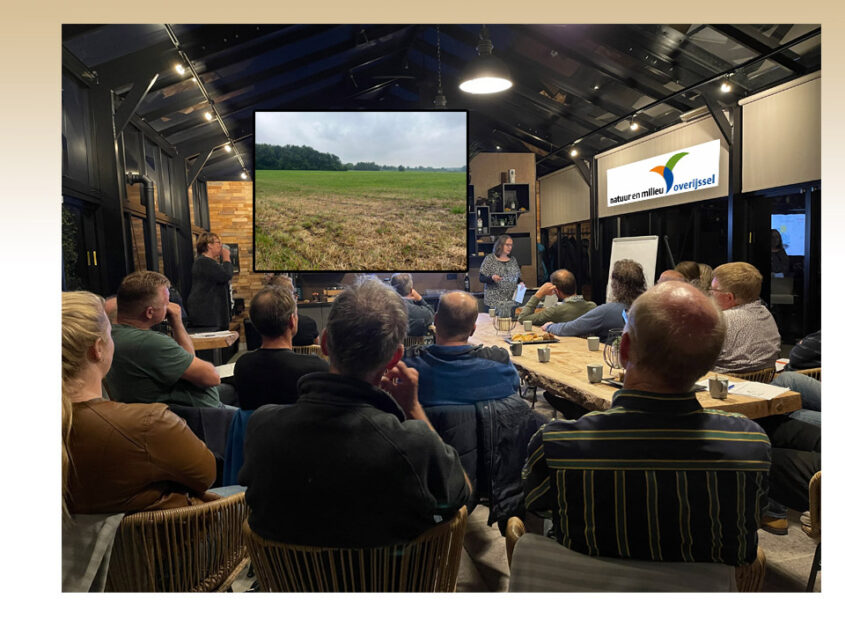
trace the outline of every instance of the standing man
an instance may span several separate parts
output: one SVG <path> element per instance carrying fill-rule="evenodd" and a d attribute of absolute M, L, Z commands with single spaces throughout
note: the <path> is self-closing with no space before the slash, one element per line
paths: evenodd
<path fill-rule="evenodd" d="M 250 528 L 263 537 L 292 544 L 346 547 L 371 547 L 408 542 L 441 521 L 447 521 L 469 498 L 470 486 L 455 450 L 443 442 L 431 426 L 417 397 L 417 372 L 401 362 L 407 326 L 407 310 L 401 297 L 380 281 L 370 278 L 345 290 L 334 300 L 320 344 L 329 358 L 330 372 L 305 375 L 299 382 L 299 399 L 292 406 L 266 405 L 253 414 L 248 426 L 239 481 L 246 489 Z"/>
<path fill-rule="evenodd" d="M 169 280 L 162 274 L 152 271 L 135 271 L 122 280 L 117 293 L 117 320 L 112 329 L 115 351 L 111 369 L 106 377 L 106 383 L 112 400 L 130 403 L 164 403 L 198 407 L 219 407 L 221 403 L 215 386 L 220 385 L 220 378 L 213 364 L 196 357 L 193 344 L 181 320 L 181 311 L 178 305 L 169 301 Z M 150 329 L 166 318 L 173 334 L 172 338 Z"/>
<path fill-rule="evenodd" d="M 531 320 L 532 324 L 540 326 L 548 322 L 558 323 L 572 321 L 597 306 L 594 302 L 584 300 L 583 296 L 576 294 L 576 281 L 574 275 L 566 269 L 558 269 L 552 273 L 550 282 L 544 283 L 525 305 L 519 317 L 519 321 Z M 550 295 L 555 295 L 560 302 L 554 306 L 537 311 L 540 300 Z"/>
<path fill-rule="evenodd" d="M 574 421 L 552 421 L 541 428 L 530 441 L 523 474 L 527 510 L 551 513 L 555 538 L 565 547 L 589 555 L 664 561 L 719 562 L 734 566 L 753 562 L 757 555 L 757 531 L 767 492 L 771 450 L 769 440 L 758 424 L 742 415 L 702 409 L 692 390 L 695 382 L 710 369 L 722 346 L 726 325 L 713 301 L 686 282 L 664 282 L 644 293 L 632 305 L 620 344 L 621 361 L 626 368 L 624 387 L 614 394 L 610 410 L 591 412 Z"/>
<path fill-rule="evenodd" d="M 747 372 L 775 367 L 775 362 L 780 355 L 781 339 L 775 320 L 760 299 L 762 276 L 757 268 L 745 262 L 730 262 L 714 269 L 710 293 L 723 312 L 726 328 L 724 345 L 713 369 L 718 372 Z"/>

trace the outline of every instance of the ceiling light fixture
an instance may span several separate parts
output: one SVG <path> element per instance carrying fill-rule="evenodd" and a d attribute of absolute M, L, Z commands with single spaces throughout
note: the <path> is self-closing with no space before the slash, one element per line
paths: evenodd
<path fill-rule="evenodd" d="M 732 88 L 731 84 L 726 80 L 724 80 L 721 84 L 720 88 L 721 92 L 726 93 L 731 92 Z"/>
<path fill-rule="evenodd" d="M 213 116 L 211 112 L 210 111 L 206 111 L 203 116 L 207 119 L 205 120 L 211 121 L 213 118 Z"/>
<path fill-rule="evenodd" d="M 241 173 L 241 178 L 245 180 L 248 178 L 248 175 L 246 171 L 244 169 Z"/>
<path fill-rule="evenodd" d="M 179 75 L 184 75 L 186 71 L 185 67 L 181 64 L 177 63 L 174 68 L 176 68 L 175 69 Z"/>
<path fill-rule="evenodd" d="M 483 25 L 479 37 L 479 43 L 476 49 L 479 54 L 466 67 L 464 71 L 464 79 L 459 86 L 462 91 L 474 94 L 490 94 L 500 92 L 509 89 L 513 84 L 506 64 L 492 55 L 493 46 L 486 25 Z"/>
<path fill-rule="evenodd" d="M 433 103 L 436 109 L 441 110 L 445 109 L 447 105 L 447 101 L 442 89 L 442 76 L 441 57 L 440 34 L 439 25 L 436 29 L 437 33 L 437 59 L 438 69 L 437 67 L 438 75 L 438 88 L 436 96 L 434 98 Z"/>
<path fill-rule="evenodd" d="M 638 130 L 639 126 L 633 115 L 629 126 L 630 130 L 634 131 Z"/>
<path fill-rule="evenodd" d="M 232 145 L 227 143 L 224 147 L 224 149 L 227 153 L 231 153 L 232 151 Z"/>
<path fill-rule="evenodd" d="M 569 153 L 571 157 L 575 157 L 578 156 L 578 149 L 573 147 L 570 151 Z"/>

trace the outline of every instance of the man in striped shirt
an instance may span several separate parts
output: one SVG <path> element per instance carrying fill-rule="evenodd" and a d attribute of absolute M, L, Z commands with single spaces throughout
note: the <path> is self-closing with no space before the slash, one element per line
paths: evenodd
<path fill-rule="evenodd" d="M 771 444 L 762 428 L 744 416 L 701 407 L 692 391 L 694 383 L 711 368 L 721 349 L 725 334 L 724 320 L 713 301 L 689 284 L 666 281 L 645 293 L 633 303 L 619 348 L 626 372 L 623 389 L 615 393 L 610 410 L 588 413 L 575 421 L 553 421 L 543 426 L 531 439 L 523 475 L 527 510 L 551 513 L 555 538 L 566 547 L 590 555 L 665 561 L 721 562 L 732 566 L 752 562 L 756 557 L 757 531 L 768 488 Z"/>

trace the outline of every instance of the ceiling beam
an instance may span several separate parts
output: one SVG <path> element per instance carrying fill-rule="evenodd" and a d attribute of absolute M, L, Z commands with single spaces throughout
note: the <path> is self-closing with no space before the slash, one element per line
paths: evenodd
<path fill-rule="evenodd" d="M 752 32 L 749 28 L 742 25 L 729 25 L 715 24 L 710 27 L 738 43 L 750 49 L 757 54 L 769 55 L 768 59 L 784 67 L 799 76 L 804 74 L 808 71 L 803 65 L 790 58 L 786 53 L 779 53 L 773 54 L 774 49 L 781 43 L 771 41 L 761 34 Z"/>

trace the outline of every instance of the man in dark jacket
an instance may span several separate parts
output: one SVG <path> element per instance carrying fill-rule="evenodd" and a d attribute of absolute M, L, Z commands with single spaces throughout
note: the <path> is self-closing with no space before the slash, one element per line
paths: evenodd
<path fill-rule="evenodd" d="M 433 429 L 417 397 L 417 372 L 401 362 L 408 317 L 403 300 L 381 281 L 369 279 L 342 292 L 333 303 L 321 344 L 330 361 L 330 373 L 313 373 L 300 379 L 298 401 L 290 407 L 267 405 L 254 412 L 247 430 L 239 482 L 245 486 L 251 530 L 266 538 L 295 544 L 346 547 L 369 547 L 408 542 L 436 524 L 449 519 L 468 499 L 472 490 L 454 449 L 443 442 Z"/>
<path fill-rule="evenodd" d="M 426 335 L 433 320 L 434 311 L 413 287 L 413 277 L 408 273 L 394 273 L 390 280 L 391 285 L 406 302 L 408 311 L 408 336 L 417 337 Z"/>

